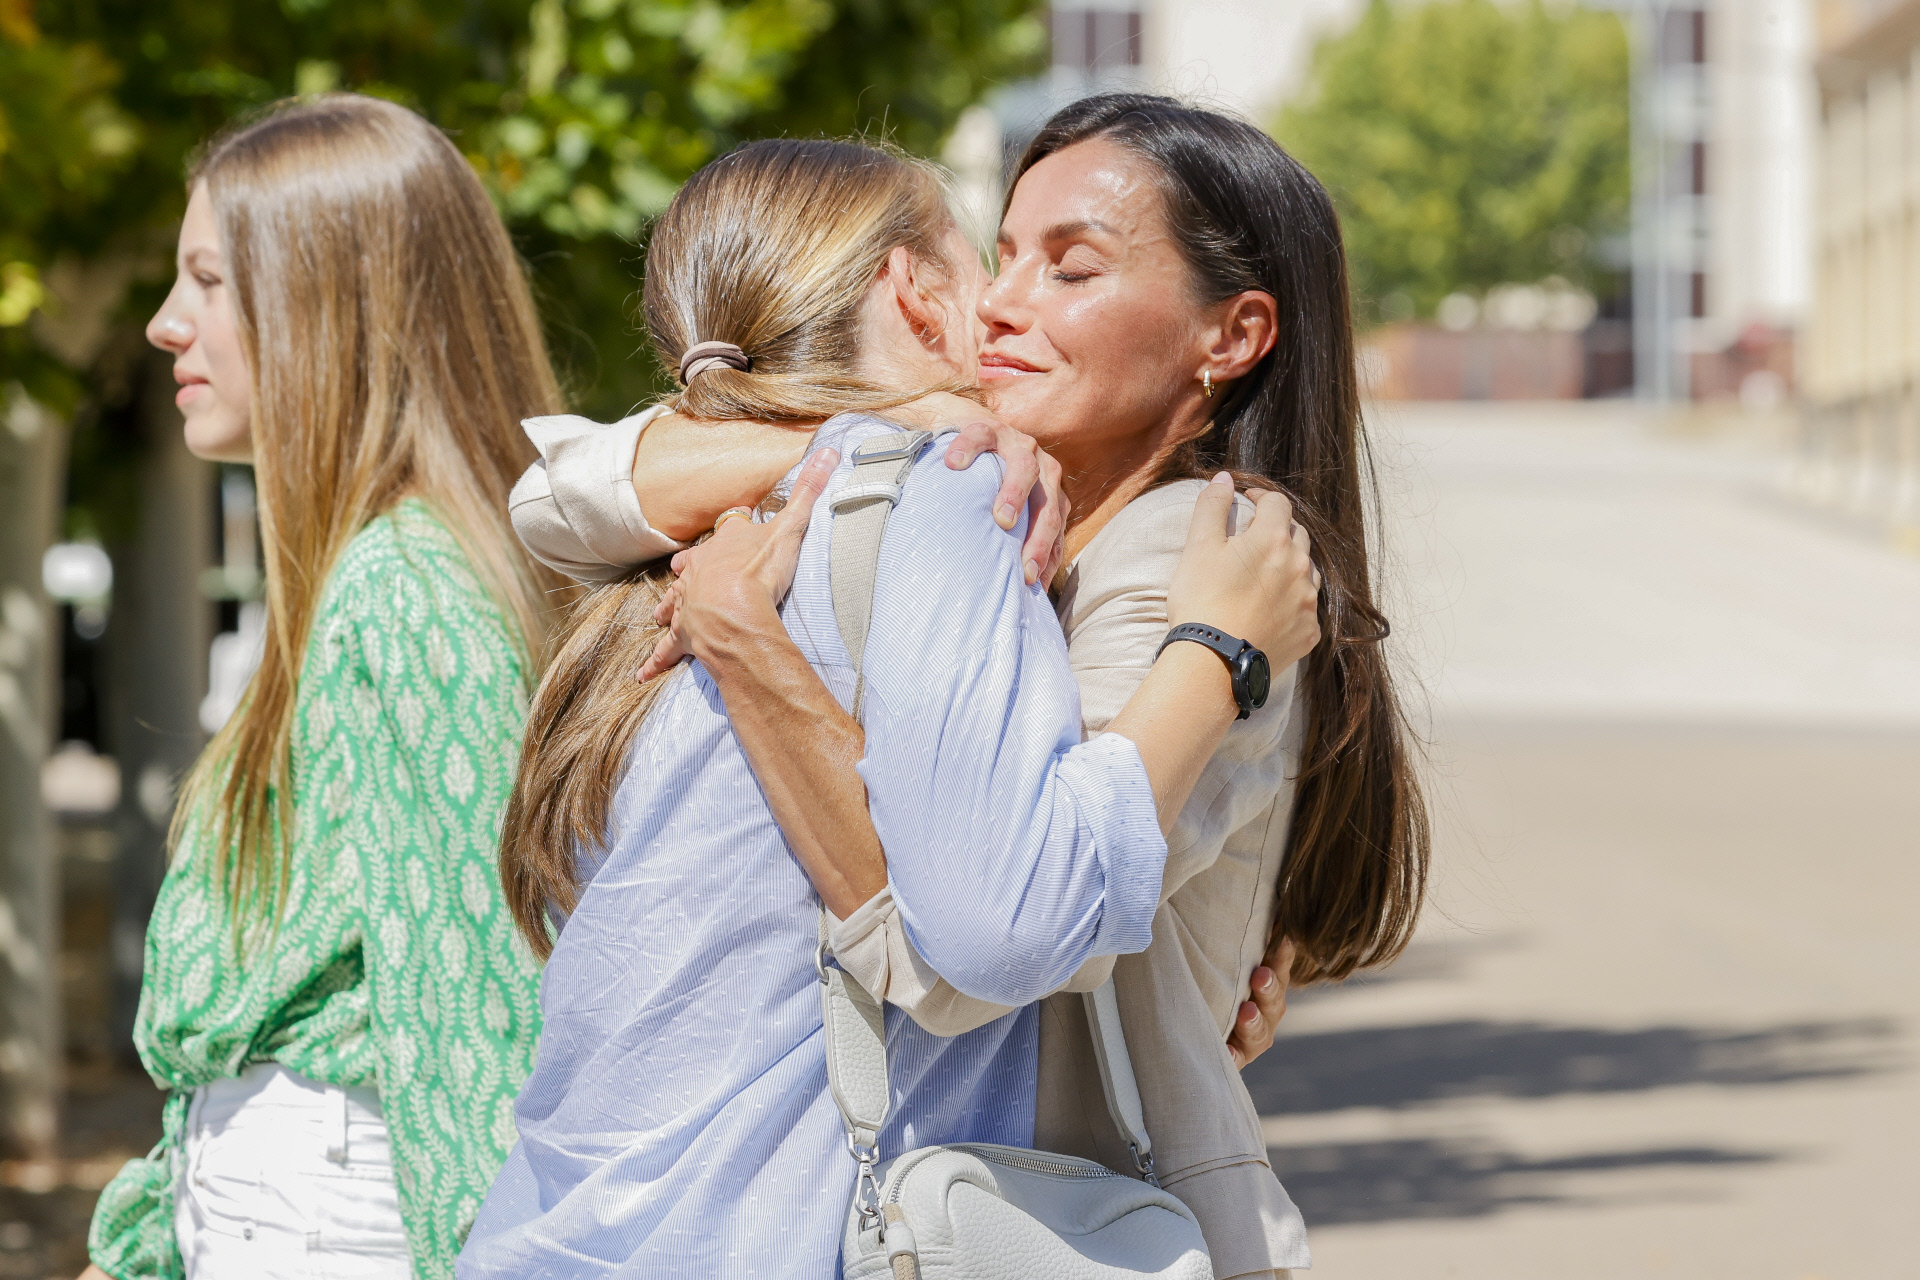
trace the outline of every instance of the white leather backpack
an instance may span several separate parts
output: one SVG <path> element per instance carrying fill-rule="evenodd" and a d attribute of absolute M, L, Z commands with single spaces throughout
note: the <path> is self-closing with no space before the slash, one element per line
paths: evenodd
<path fill-rule="evenodd" d="M 922 1147 L 882 1161 L 877 1142 L 891 1104 L 882 1005 L 846 972 L 831 964 L 823 914 L 817 963 L 821 984 L 829 1081 L 859 1173 L 843 1237 L 842 1260 L 846 1280 L 1209 1280 L 1214 1275 L 1200 1228 L 1187 1206 L 1157 1185 L 1138 1091 L 1111 982 L 1084 997 L 1108 1105 L 1133 1154 L 1141 1178 L 1124 1176 L 1089 1160 L 991 1143 Z M 906 476 L 934 435 L 919 431 L 870 437 L 853 451 L 853 476 L 831 500 L 835 518 L 828 571 L 838 624 L 855 671 L 861 671 L 882 535 Z M 854 715 L 861 714 L 864 677 L 856 683 Z"/>

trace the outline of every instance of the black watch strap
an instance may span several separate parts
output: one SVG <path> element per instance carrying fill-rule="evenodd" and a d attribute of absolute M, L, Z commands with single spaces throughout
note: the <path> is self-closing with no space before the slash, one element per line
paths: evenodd
<path fill-rule="evenodd" d="M 1247 642 L 1216 629 L 1199 623 L 1185 623 L 1171 629 L 1156 654 L 1175 642 L 1190 641 L 1201 644 L 1213 650 L 1231 664 L 1237 658 Z"/>
<path fill-rule="evenodd" d="M 1231 678 L 1232 693 L 1239 711 L 1239 719 L 1244 719 L 1265 702 L 1265 690 L 1263 686 L 1257 699 L 1248 687 L 1242 655 L 1250 652 L 1259 657 L 1260 651 L 1241 639 L 1204 624 L 1187 623 L 1171 628 L 1155 656 L 1171 644 L 1182 641 L 1198 643 L 1216 652 L 1227 664 Z M 1264 669 L 1264 656 L 1260 658 Z"/>

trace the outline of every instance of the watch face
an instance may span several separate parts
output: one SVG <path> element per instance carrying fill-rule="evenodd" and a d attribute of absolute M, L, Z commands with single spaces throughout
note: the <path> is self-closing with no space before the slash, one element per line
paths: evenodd
<path fill-rule="evenodd" d="M 1245 687 L 1252 707 L 1261 708 L 1269 696 L 1271 679 L 1270 666 L 1264 652 L 1254 650 L 1244 656 Z"/>

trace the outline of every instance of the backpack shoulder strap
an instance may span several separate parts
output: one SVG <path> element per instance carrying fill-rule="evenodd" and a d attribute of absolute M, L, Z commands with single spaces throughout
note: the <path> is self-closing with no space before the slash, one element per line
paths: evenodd
<path fill-rule="evenodd" d="M 829 501 L 834 515 L 829 552 L 829 585 L 839 631 L 857 676 L 853 713 L 859 719 L 864 695 L 864 656 L 880 553 L 887 522 L 911 468 L 934 436 L 928 431 L 877 434 L 854 448 L 852 477 Z M 879 1001 L 846 971 L 828 964 L 827 921 L 823 905 L 820 917 L 820 940 L 816 963 L 821 984 L 825 1046 L 830 1087 L 864 1177 L 869 1176 L 876 1154 L 875 1145 L 890 1105 L 884 1025 Z"/>
<path fill-rule="evenodd" d="M 864 701 L 864 657 L 882 541 L 888 520 L 912 468 L 935 434 L 922 430 L 872 436 L 853 449 L 853 472 L 847 484 L 829 498 L 834 517 L 831 534 L 829 576 L 832 601 L 841 637 L 857 675 L 852 715 L 859 720 Z"/>
<path fill-rule="evenodd" d="M 829 553 L 829 581 L 837 625 L 857 676 L 853 715 L 860 719 L 864 697 L 864 661 L 883 535 L 908 473 L 935 435 L 927 430 L 873 436 L 853 450 L 853 475 L 829 501 L 834 516 Z M 822 906 L 817 964 L 822 987 L 826 1055 L 831 1089 L 865 1182 L 879 1156 L 874 1145 L 889 1109 L 886 1045 L 880 1003 L 846 971 L 828 965 L 827 922 Z M 1141 1100 L 1121 1025 L 1113 980 L 1084 997 L 1104 1094 L 1115 1122 L 1128 1143 L 1139 1172 L 1157 1187 Z"/>

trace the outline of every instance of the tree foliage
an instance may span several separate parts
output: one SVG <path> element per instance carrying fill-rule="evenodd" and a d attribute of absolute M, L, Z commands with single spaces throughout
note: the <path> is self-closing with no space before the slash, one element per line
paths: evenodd
<path fill-rule="evenodd" d="M 47 285 L 56 264 L 128 263 L 121 273 L 67 271 L 81 285 L 131 276 L 118 310 L 129 321 L 154 305 L 168 275 L 169 238 L 185 201 L 181 180 L 191 150 L 224 125 L 288 94 L 345 87 L 409 104 L 451 132 L 494 193 L 534 267 L 559 352 L 583 411 L 619 413 L 656 385 L 650 363 L 629 358 L 640 346 L 629 305 L 644 226 L 690 172 L 742 139 L 780 133 L 886 131 L 911 149 L 932 150 L 962 109 L 996 79 L 1025 72 L 1044 48 L 1034 0 L 226 0 L 0 0 L 0 188 L 0 382 L 24 379 L 74 400 L 90 370 L 46 339 L 58 311 L 82 304 Z"/>
<path fill-rule="evenodd" d="M 73 370 L 33 340 L 27 322 L 47 304 L 46 269 L 75 222 L 114 197 L 114 184 L 137 146 L 139 131 L 115 102 L 120 69 L 96 44 L 63 44 L 43 37 L 25 0 L 0 0 L 0 189 L 6 193 L 0 204 L 0 371 L 45 403 L 69 409 L 81 392 Z"/>
<path fill-rule="evenodd" d="M 1372 0 L 1355 28 L 1316 47 L 1306 95 L 1279 115 L 1275 135 L 1323 180 L 1338 203 L 1364 311 L 1390 318 L 1429 313 L 1447 293 L 1557 277 L 1589 285 L 1603 268 L 1601 243 L 1625 227 L 1630 192 L 1628 54 L 1625 32 L 1617 15 L 1578 7 L 1549 7 L 1540 0 L 1438 0 L 1414 4 Z"/>

